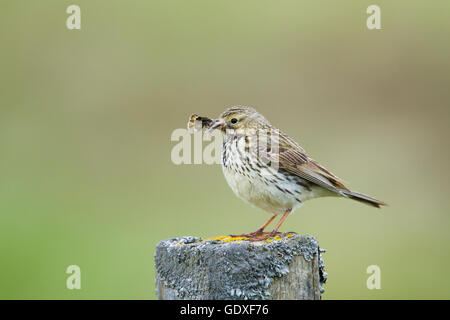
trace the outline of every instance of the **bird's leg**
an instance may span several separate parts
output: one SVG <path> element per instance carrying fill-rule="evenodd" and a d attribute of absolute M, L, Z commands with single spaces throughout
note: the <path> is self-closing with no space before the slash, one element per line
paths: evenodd
<path fill-rule="evenodd" d="M 273 215 L 270 219 L 254 232 L 241 234 L 239 235 L 230 235 L 233 237 L 254 237 L 260 235 L 262 235 L 264 230 L 267 226 L 268 225 L 272 222 L 276 215 Z"/>
<path fill-rule="evenodd" d="M 273 231 L 266 234 L 260 237 L 256 237 L 251 240 L 254 241 L 258 241 L 265 240 L 271 237 L 278 235 L 285 235 L 278 232 L 278 230 L 281 225 L 287 217 L 292 210 L 293 209 L 287 209 L 282 217 L 275 227 Z"/>
<path fill-rule="evenodd" d="M 276 216 L 277 215 L 273 215 L 272 217 L 259 228 L 254 232 L 251 234 L 262 234 L 265 228 L 273 221 Z"/>
<path fill-rule="evenodd" d="M 293 209 L 288 209 L 284 214 L 272 232 L 273 234 L 277 234 L 278 233 L 278 229 L 279 229 L 281 225 L 287 217 L 291 211 Z"/>

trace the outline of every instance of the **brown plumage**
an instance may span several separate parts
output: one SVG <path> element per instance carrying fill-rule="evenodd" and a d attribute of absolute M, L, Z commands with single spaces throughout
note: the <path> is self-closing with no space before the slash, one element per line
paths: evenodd
<path fill-rule="evenodd" d="M 270 124 L 268 120 L 251 107 L 237 106 L 227 109 L 216 121 L 194 115 L 190 119 L 201 120 L 202 126 L 212 130 L 218 129 L 223 133 L 224 141 L 222 153 L 223 162 L 222 166 L 226 180 L 236 195 L 242 199 L 274 215 L 269 221 L 256 231 L 245 235 L 253 237 L 257 240 L 265 239 L 278 233 L 278 229 L 289 213 L 301 206 L 304 201 L 314 198 L 326 196 L 340 196 L 352 199 L 378 208 L 386 204 L 378 200 L 358 192 L 352 191 L 344 185 L 343 181 L 307 155 L 304 149 L 291 138 Z M 273 231 L 265 234 L 263 230 L 279 213 L 284 215 Z"/>
<path fill-rule="evenodd" d="M 305 179 L 340 195 L 380 208 L 381 205 L 385 205 L 385 203 L 363 194 L 351 190 L 346 187 L 341 179 L 329 171 L 307 155 L 303 149 L 294 141 L 283 133 L 280 133 L 279 167 L 289 172 Z"/>

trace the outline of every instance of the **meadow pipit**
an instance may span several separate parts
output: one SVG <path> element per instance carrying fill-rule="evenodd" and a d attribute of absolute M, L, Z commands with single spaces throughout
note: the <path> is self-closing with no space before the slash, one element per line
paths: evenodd
<path fill-rule="evenodd" d="M 263 240 L 278 234 L 278 230 L 288 214 L 298 208 L 307 200 L 327 196 L 335 196 L 348 198 L 359 201 L 378 208 L 385 203 L 363 194 L 348 189 L 340 179 L 308 156 L 303 148 L 291 138 L 270 124 L 268 120 L 252 108 L 243 106 L 234 106 L 222 113 L 219 119 L 213 120 L 195 115 L 191 116 L 188 127 L 193 128 L 196 122 L 210 131 L 219 129 L 223 134 L 222 159 L 222 167 L 224 175 L 233 192 L 241 199 L 272 214 L 271 218 L 262 226 L 254 232 L 240 235 L 253 238 L 255 240 Z M 278 214 L 283 216 L 271 232 L 263 232 L 265 228 Z"/>

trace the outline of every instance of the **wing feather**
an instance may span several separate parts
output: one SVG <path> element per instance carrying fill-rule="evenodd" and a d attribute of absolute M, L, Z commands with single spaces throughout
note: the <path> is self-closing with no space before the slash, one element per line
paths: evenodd
<path fill-rule="evenodd" d="M 318 163 L 312 159 L 308 157 L 304 149 L 293 140 L 281 132 L 279 134 L 279 148 L 278 157 L 274 154 L 274 159 L 278 158 L 278 162 L 279 168 L 283 169 L 289 172 L 318 185 L 331 191 L 342 194 L 342 190 L 349 190 L 343 183 L 343 181 Z"/>

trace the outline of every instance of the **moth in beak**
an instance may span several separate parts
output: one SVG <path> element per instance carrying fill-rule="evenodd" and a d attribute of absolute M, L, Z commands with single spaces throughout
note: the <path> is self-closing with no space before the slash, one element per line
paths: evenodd
<path fill-rule="evenodd" d="M 205 129 L 206 133 L 210 134 L 213 130 L 218 129 L 222 131 L 225 131 L 226 125 L 225 121 L 223 119 L 219 119 L 213 120 L 207 117 L 198 116 L 197 114 L 194 114 L 190 116 L 188 123 L 188 130 L 191 132 L 202 131 L 200 130 Z"/>

